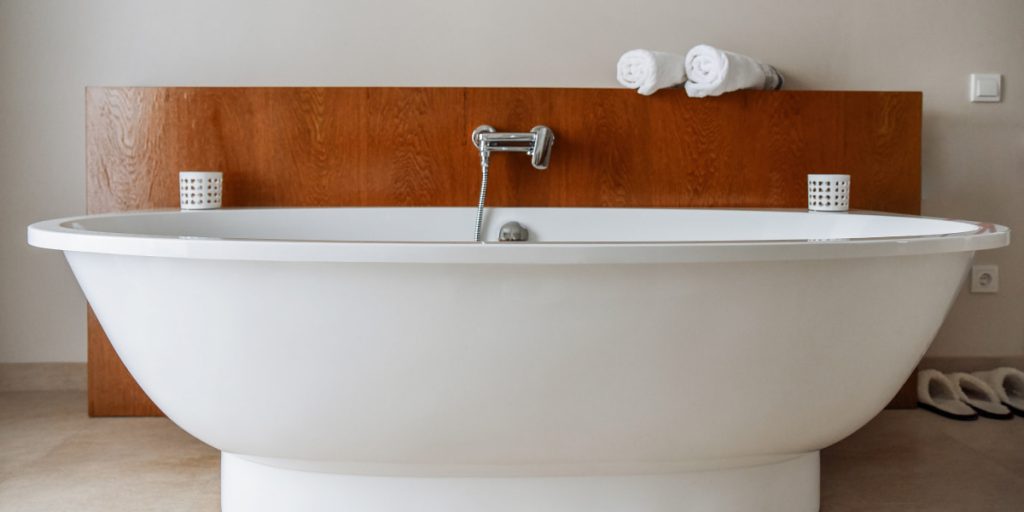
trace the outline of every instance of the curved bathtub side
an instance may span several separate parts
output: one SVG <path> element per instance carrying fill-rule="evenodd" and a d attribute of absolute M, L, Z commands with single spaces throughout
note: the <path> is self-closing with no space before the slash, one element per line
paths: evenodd
<path fill-rule="evenodd" d="M 229 453 L 275 458 L 343 462 L 393 473 L 442 466 L 467 475 L 497 468 L 505 474 L 541 474 L 556 466 L 577 473 L 652 470 L 691 460 L 712 466 L 723 460 L 811 452 L 841 439 L 872 418 L 895 393 L 929 345 L 955 295 L 972 252 L 814 261 L 635 265 L 518 265 L 298 263 L 200 260 L 67 253 L 70 264 L 123 362 L 168 417 L 202 440 Z"/>

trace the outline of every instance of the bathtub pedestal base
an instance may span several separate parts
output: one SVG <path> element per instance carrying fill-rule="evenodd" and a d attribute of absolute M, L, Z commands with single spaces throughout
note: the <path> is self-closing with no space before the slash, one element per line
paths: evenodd
<path fill-rule="evenodd" d="M 463 477 L 444 477 L 434 478 L 359 476 L 302 471 L 269 466 L 227 453 L 222 455 L 222 511 L 227 512 L 256 512 L 290 510 L 309 512 L 345 510 L 363 512 L 620 512 L 670 512 L 700 510 L 716 511 L 815 512 L 819 506 L 819 452 L 812 452 L 773 464 L 718 470 L 665 474 L 622 476 L 473 478 Z"/>

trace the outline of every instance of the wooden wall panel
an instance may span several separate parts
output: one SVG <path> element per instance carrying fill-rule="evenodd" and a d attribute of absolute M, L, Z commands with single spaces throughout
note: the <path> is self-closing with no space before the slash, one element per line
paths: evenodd
<path fill-rule="evenodd" d="M 150 416 L 163 415 L 159 409 L 136 383 L 116 353 L 101 327 L 92 309 L 88 308 L 87 316 L 88 328 L 87 376 L 88 388 L 88 410 L 90 416 Z"/>
<path fill-rule="evenodd" d="M 503 131 L 525 131 L 537 124 L 548 124 L 557 135 L 549 170 L 535 171 L 522 155 L 494 155 L 488 205 L 528 206 L 806 207 L 806 173 L 841 172 L 853 175 L 852 208 L 915 214 L 920 210 L 921 93 L 746 91 L 715 98 L 690 99 L 680 90 L 667 90 L 646 98 L 624 89 L 435 88 L 88 88 L 87 93 L 87 188 L 89 213 L 177 206 L 177 172 L 207 169 L 225 172 L 225 207 L 387 205 L 474 206 L 479 184 L 478 156 L 468 137 L 474 126 L 488 123 Z M 159 414 L 121 364 L 95 319 L 89 314 L 90 413 L 98 416 Z"/>

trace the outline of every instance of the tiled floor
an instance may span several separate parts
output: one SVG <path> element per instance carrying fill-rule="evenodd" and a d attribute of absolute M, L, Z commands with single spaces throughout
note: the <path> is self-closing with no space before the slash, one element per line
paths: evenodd
<path fill-rule="evenodd" d="M 0 512 L 67 511 L 85 512 L 100 511 L 219 511 L 219 453 L 196 440 L 163 418 L 87 418 L 84 392 L 0 392 Z"/>
<path fill-rule="evenodd" d="M 85 395 L 79 392 L 0 392 L 0 512 L 64 511 L 217 511 L 219 503 L 219 458 L 217 452 L 194 439 L 163 418 L 87 419 Z M 1011 512 L 1024 510 L 1024 417 L 1005 422 L 986 420 L 970 423 L 952 422 L 921 411 L 886 411 L 853 436 L 823 452 L 822 511 L 901 511 Z"/>

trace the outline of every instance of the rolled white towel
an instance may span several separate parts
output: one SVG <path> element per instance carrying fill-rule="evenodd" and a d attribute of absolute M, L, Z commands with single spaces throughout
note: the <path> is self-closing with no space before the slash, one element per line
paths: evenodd
<path fill-rule="evenodd" d="M 724 93 L 742 89 L 757 89 L 776 90 L 782 87 L 783 77 L 771 66 L 761 63 L 750 57 L 719 49 L 712 46 L 701 44 L 690 49 L 685 58 L 687 80 L 685 87 L 689 97 L 717 96 Z"/>
<path fill-rule="evenodd" d="M 617 64 L 617 78 L 620 84 L 628 88 L 636 89 L 642 95 L 650 95 L 661 89 L 680 85 L 686 81 L 685 69 L 686 61 L 684 56 L 669 53 L 639 49 L 625 52 L 620 58 Z"/>

